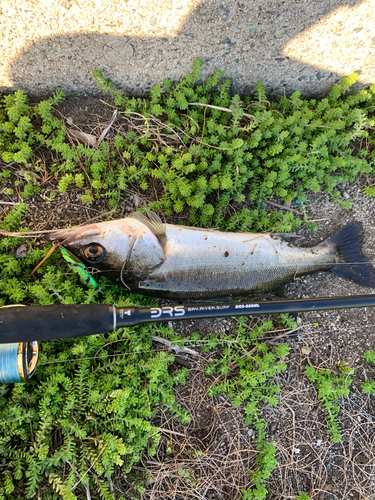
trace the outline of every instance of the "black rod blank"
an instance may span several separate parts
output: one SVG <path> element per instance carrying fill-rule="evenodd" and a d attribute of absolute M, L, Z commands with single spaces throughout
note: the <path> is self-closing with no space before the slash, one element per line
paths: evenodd
<path fill-rule="evenodd" d="M 143 308 L 139 307 L 121 307 L 117 308 L 113 305 L 102 304 L 59 305 L 33 306 L 29 307 L 15 306 L 0 308 L 0 343 L 5 343 L 41 341 L 108 333 L 120 327 L 128 327 L 143 323 L 223 317 L 246 316 L 304 312 L 335 309 L 375 307 L 375 295 L 362 295 L 358 296 L 307 299 L 266 301 L 254 302 L 250 301 L 211 303 L 190 303 L 182 305 Z"/>

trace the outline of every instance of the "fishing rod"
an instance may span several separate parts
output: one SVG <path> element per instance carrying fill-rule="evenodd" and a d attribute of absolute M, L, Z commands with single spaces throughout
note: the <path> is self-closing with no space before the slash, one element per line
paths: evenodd
<path fill-rule="evenodd" d="M 29 306 L 14 305 L 0 308 L 0 383 L 25 382 L 31 378 L 36 368 L 38 356 L 38 341 L 45 341 L 109 333 L 121 327 L 130 327 L 144 323 L 158 323 L 158 322 L 226 317 L 247 316 L 318 311 L 336 309 L 375 307 L 375 294 L 368 295 L 285 300 L 260 302 L 245 301 L 235 302 L 191 303 L 173 306 L 131 307 L 117 307 L 111 304 L 92 304 Z"/>

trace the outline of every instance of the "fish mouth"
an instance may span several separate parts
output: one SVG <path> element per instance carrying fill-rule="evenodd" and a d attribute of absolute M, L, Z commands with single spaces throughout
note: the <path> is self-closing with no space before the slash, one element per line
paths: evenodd
<path fill-rule="evenodd" d="M 49 240 L 53 242 L 56 245 L 66 246 L 70 243 L 83 237 L 97 235 L 102 233 L 98 227 L 93 227 L 88 230 L 86 225 L 81 227 L 77 226 L 79 227 L 57 230 L 49 236 Z"/>

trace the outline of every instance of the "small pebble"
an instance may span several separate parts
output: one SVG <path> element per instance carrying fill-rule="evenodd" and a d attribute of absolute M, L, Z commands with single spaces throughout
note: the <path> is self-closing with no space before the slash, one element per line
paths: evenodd
<path fill-rule="evenodd" d="M 27 253 L 27 248 L 24 244 L 19 247 L 18 246 L 17 250 L 16 250 L 14 255 L 16 259 L 20 259 L 26 257 Z"/>

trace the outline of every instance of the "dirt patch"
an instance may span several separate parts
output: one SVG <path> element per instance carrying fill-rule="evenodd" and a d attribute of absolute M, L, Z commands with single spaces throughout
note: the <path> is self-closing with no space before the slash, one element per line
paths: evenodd
<path fill-rule="evenodd" d="M 144 456 L 141 464 L 151 473 L 152 479 L 143 498 L 148 499 L 160 498 L 173 499 L 197 498 L 218 499 L 242 499 L 241 491 L 252 484 L 248 472 L 256 466 L 255 458 L 258 453 L 253 443 L 254 432 L 244 425 L 241 410 L 233 407 L 230 401 L 223 395 L 209 398 L 206 391 L 214 382 L 203 373 L 206 361 L 203 357 L 197 367 L 190 370 L 189 381 L 176 392 L 177 403 L 189 410 L 191 421 L 187 426 L 179 423 L 168 414 L 161 411 L 153 423 L 161 430 L 162 438 L 154 457 Z"/>

